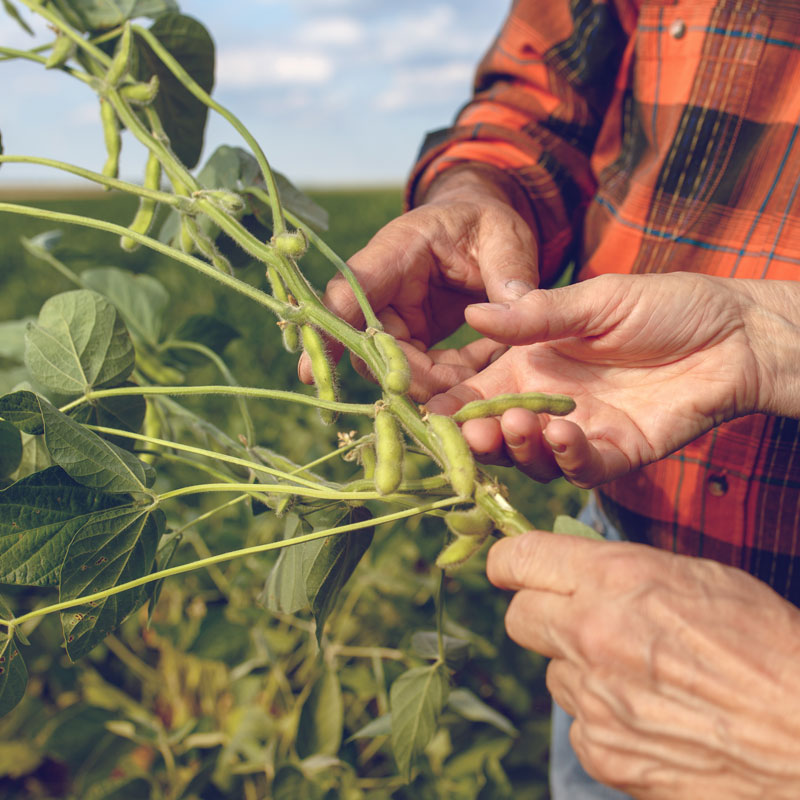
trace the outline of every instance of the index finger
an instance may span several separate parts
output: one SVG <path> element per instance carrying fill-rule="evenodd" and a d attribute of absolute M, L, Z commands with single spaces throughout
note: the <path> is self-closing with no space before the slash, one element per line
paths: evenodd
<path fill-rule="evenodd" d="M 493 545 L 488 554 L 486 570 L 489 581 L 499 588 L 511 590 L 532 589 L 566 595 L 571 595 L 577 590 L 580 576 L 590 571 L 592 562 L 597 558 L 598 550 L 605 543 L 573 536 L 564 536 L 541 531 L 532 531 L 519 536 L 504 538 Z"/>

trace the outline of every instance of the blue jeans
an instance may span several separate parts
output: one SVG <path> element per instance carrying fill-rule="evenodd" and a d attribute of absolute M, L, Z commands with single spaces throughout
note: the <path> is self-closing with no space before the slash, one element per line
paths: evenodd
<path fill-rule="evenodd" d="M 569 739 L 569 729 L 573 720 L 565 711 L 554 702 L 551 722 L 550 787 L 552 800 L 630 800 L 629 796 L 599 783 L 589 776 L 580 764 Z M 578 518 L 611 540 L 622 540 L 622 535 L 605 516 L 592 493 L 588 503 L 581 512 Z"/>

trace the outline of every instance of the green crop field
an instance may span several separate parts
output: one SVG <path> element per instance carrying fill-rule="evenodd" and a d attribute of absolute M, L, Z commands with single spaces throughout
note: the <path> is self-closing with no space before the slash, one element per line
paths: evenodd
<path fill-rule="evenodd" d="M 387 686 L 409 665 L 403 651 L 414 631 L 433 629 L 435 580 L 431 566 L 442 543 L 441 520 L 424 518 L 381 528 L 329 619 L 324 652 L 320 655 L 308 616 L 267 612 L 262 603 L 264 583 L 274 558 L 269 554 L 245 558 L 166 580 L 151 621 L 143 608 L 76 665 L 59 648 L 61 632 L 57 614 L 39 618 L 24 632 L 31 641 L 24 654 L 32 678 L 21 704 L 0 721 L 0 798 L 64 798 L 136 800 L 147 797 L 260 800 L 282 764 L 305 759 L 326 799 L 483 800 L 496 797 L 545 798 L 549 701 L 544 688 L 542 659 L 515 646 L 505 636 L 502 620 L 507 599 L 487 583 L 480 556 L 445 580 L 447 633 L 468 640 L 471 656 L 454 672 L 453 686 L 469 689 L 486 704 L 478 718 L 446 710 L 447 722 L 428 744 L 426 765 L 408 787 L 397 779 L 386 737 L 347 739 L 388 709 Z M 67 229 L 53 253 L 78 274 L 87 266 L 116 266 L 157 276 L 171 293 L 168 319 L 177 331 L 190 314 L 213 313 L 236 332 L 225 353 L 233 374 L 242 385 L 298 388 L 295 356 L 282 351 L 273 318 L 247 300 L 164 263 L 162 258 L 143 249 L 129 255 L 120 249 L 117 237 L 95 231 Z M 0 322 L 36 315 L 47 296 L 76 287 L 49 265 L 27 252 L 19 241 L 58 227 L 45 222 L 1 215 L 0 226 Z M 187 499 L 184 518 L 169 518 L 168 529 L 182 532 L 176 563 L 282 536 L 283 520 L 240 503 L 200 525 L 187 525 L 212 504 L 200 498 Z M 327 242 L 345 258 L 361 247 L 380 226 L 401 211 L 401 191 L 389 189 L 309 192 L 331 214 Z M 289 457 L 303 464 L 328 451 L 336 434 L 321 425 L 316 413 L 300 406 L 250 402 L 261 446 L 278 446 Z M 550 526 L 556 514 L 577 512 L 582 494 L 561 481 L 544 487 L 499 469 L 519 509 L 537 525 Z M 35 201 L 39 207 L 94 216 L 126 224 L 134 213 L 136 199 L 112 193 Z M 187 403 L 234 437 L 230 399 L 206 398 Z M 375 395 L 347 362 L 338 369 L 345 397 L 355 402 L 369 402 Z M 8 586 L 8 598 L 32 606 L 54 601 L 54 591 Z M 326 262 L 309 252 L 302 266 L 314 285 L 321 288 L 331 274 Z M 186 384 L 209 382 L 211 364 L 183 364 Z M 485 794 L 479 787 L 504 785 L 500 778 L 488 780 L 501 763 L 513 794 Z M 16 376 L 0 345 L 4 392 L 13 389 Z M 324 726 L 330 715 L 343 719 L 344 739 Z M 260 286 L 265 278 L 251 265 L 240 274 Z M 175 457 L 174 469 L 190 472 L 194 467 Z M 339 678 L 334 692 L 327 681 L 335 666 Z M 341 461 L 342 475 L 353 468 Z M 331 752 L 326 736 L 338 743 Z"/>

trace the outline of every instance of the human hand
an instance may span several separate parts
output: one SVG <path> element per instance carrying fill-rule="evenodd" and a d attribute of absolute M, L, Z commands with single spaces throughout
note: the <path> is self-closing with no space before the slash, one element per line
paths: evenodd
<path fill-rule="evenodd" d="M 562 475 L 581 487 L 597 486 L 667 455 L 723 421 L 758 409 L 762 378 L 750 343 L 748 320 L 753 300 L 738 286 L 744 282 L 687 273 L 657 275 L 606 275 L 564 288 L 533 292 L 506 306 L 473 305 L 466 310 L 467 322 L 487 337 L 513 346 L 486 369 L 427 403 L 432 412 L 450 414 L 467 402 L 509 392 L 539 391 L 568 394 L 578 406 L 568 419 L 550 418 L 517 408 L 500 417 L 465 422 L 463 433 L 481 462 L 513 464 L 537 480 L 547 481 Z"/>
<path fill-rule="evenodd" d="M 405 349 L 412 360 L 412 372 L 416 378 L 411 395 L 423 401 L 433 392 L 465 379 L 475 371 L 468 353 L 465 370 L 457 369 L 459 358 L 451 359 L 446 378 L 437 380 L 430 373 L 431 358 L 414 361 L 414 357 L 456 330 L 464 322 L 464 308 L 485 298 L 497 302 L 513 300 L 538 285 L 537 253 L 539 249 L 531 227 L 533 223 L 512 207 L 508 186 L 503 185 L 501 176 L 491 170 L 453 169 L 435 181 L 423 204 L 389 223 L 376 234 L 369 244 L 348 261 L 386 330 L 408 345 Z M 363 328 L 364 318 L 349 285 L 340 275 L 330 281 L 322 299 L 328 307 L 352 325 Z M 299 366 L 300 378 L 309 384 L 312 380 L 309 361 L 303 356 Z M 339 346 L 331 345 L 331 356 L 338 359 L 342 352 Z"/>
<path fill-rule="evenodd" d="M 497 542 L 488 553 L 487 574 L 493 585 L 515 592 L 506 615 L 506 631 L 518 644 L 552 658 L 547 670 L 547 685 L 554 699 L 575 719 L 569 734 L 576 754 L 591 777 L 642 800 L 790 800 L 800 797 L 800 703 L 796 689 L 800 673 L 800 611 L 746 572 L 707 560 L 677 555 L 638 544 L 606 542 L 535 532 Z"/>

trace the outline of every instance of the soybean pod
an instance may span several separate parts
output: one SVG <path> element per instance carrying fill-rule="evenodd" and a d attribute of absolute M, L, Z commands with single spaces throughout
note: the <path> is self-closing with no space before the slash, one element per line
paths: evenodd
<path fill-rule="evenodd" d="M 334 402 L 338 400 L 337 389 L 334 372 L 319 331 L 311 325 L 305 323 L 301 330 L 303 347 L 310 359 L 314 381 L 317 388 L 317 395 L 320 400 Z M 336 419 L 338 415 L 335 411 L 321 407 L 318 409 L 320 417 L 325 424 L 332 424 Z"/>
<path fill-rule="evenodd" d="M 101 118 L 105 143 L 107 154 L 107 158 L 102 170 L 104 176 L 114 178 L 118 177 L 119 167 L 119 160 L 122 142 L 119 122 L 112 106 L 108 100 L 101 98 L 100 103 Z"/>
<path fill-rule="evenodd" d="M 281 320 L 277 323 L 281 329 L 283 345 L 288 352 L 293 353 L 299 349 L 299 339 L 298 326 L 294 323 L 285 320 Z M 275 299 L 287 304 L 290 302 L 287 290 L 276 268 L 271 266 L 267 266 L 266 275 Z"/>
<path fill-rule="evenodd" d="M 479 537 L 486 538 L 494 529 L 494 523 L 487 513 L 479 506 L 474 506 L 468 509 L 461 509 L 449 511 L 445 516 L 445 522 L 449 530 L 456 536 Z"/>
<path fill-rule="evenodd" d="M 106 73 L 106 81 L 110 87 L 115 88 L 127 74 L 130 68 L 132 49 L 132 32 L 130 23 L 128 21 L 124 26 L 122 33 L 118 41 L 113 58 Z"/>
<path fill-rule="evenodd" d="M 382 495 L 387 495 L 396 491 L 402 480 L 403 470 L 404 448 L 402 433 L 398 420 L 392 412 L 385 408 L 380 408 L 376 414 L 374 426 L 375 430 L 375 455 L 376 459 L 374 477 L 376 490 Z"/>
<path fill-rule="evenodd" d="M 139 206 L 133 221 L 129 224 L 129 229 L 135 233 L 146 235 L 150 230 L 155 216 L 156 206 L 156 201 L 149 197 L 140 197 Z M 162 168 L 159 159 L 151 151 L 147 160 L 143 185 L 146 189 L 158 190 L 160 186 Z M 121 248 L 127 252 L 132 252 L 138 248 L 139 242 L 130 237 L 122 236 L 120 242 Z"/>
<path fill-rule="evenodd" d="M 538 413 L 545 413 L 557 416 L 562 416 L 568 414 L 574 410 L 576 406 L 575 401 L 569 396 L 558 394 L 549 394 L 533 392 L 527 393 L 497 395 L 491 398 L 473 401 L 466 404 L 452 415 L 452 419 L 460 424 L 471 419 L 502 415 L 506 411 L 513 408 L 522 408 Z"/>
<path fill-rule="evenodd" d="M 457 424 L 452 417 L 434 414 L 429 414 L 428 421 L 430 426 L 441 446 L 447 473 L 454 491 L 461 497 L 466 498 L 472 496 L 477 475 L 477 469 L 473 455 Z"/>
<path fill-rule="evenodd" d="M 450 540 L 440 552 L 436 560 L 436 566 L 447 571 L 461 566 L 470 558 L 479 551 L 487 537 L 465 536 L 457 536 Z"/>
<path fill-rule="evenodd" d="M 70 38 L 65 35 L 60 33 L 57 37 L 50 53 L 45 63 L 45 69 L 52 69 L 60 67 L 64 65 L 74 53 L 76 49 L 76 45 Z"/>
<path fill-rule="evenodd" d="M 395 338 L 390 334 L 383 331 L 376 331 L 373 337 L 376 347 L 386 367 L 385 371 L 382 375 L 382 384 L 387 391 L 393 394 L 404 395 L 409 391 L 411 384 L 411 373 L 408 361 L 405 354 Z"/>

